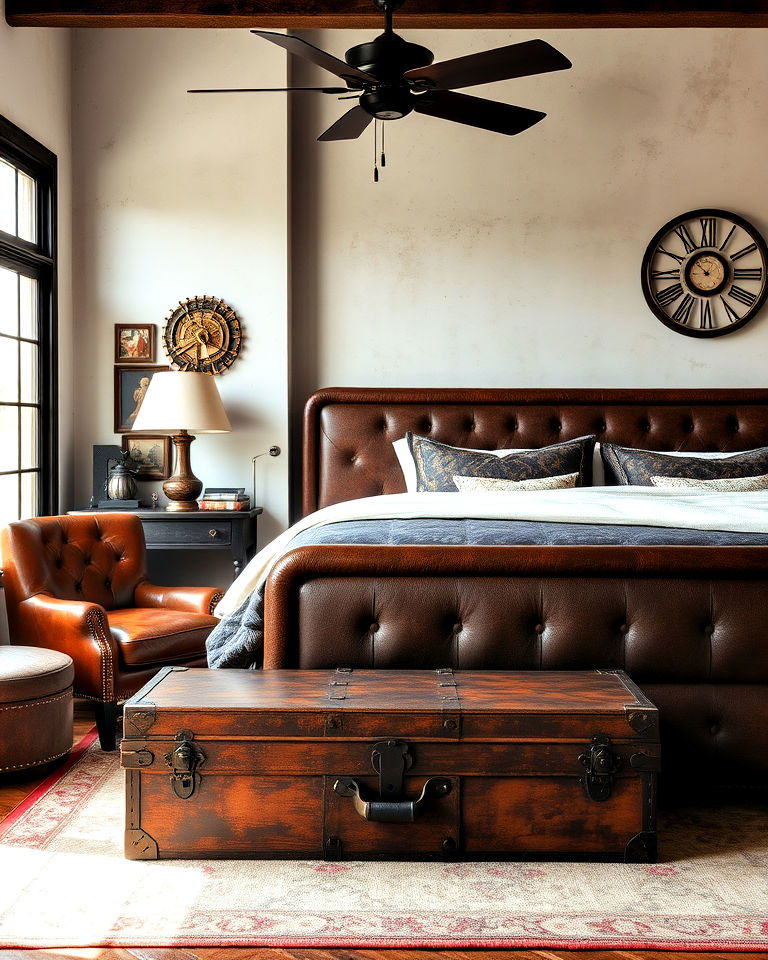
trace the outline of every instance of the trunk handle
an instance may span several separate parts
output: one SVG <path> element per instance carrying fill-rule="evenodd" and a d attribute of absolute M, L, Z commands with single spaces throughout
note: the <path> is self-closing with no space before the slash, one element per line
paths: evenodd
<path fill-rule="evenodd" d="M 440 777 L 434 777 L 427 779 L 418 798 L 414 800 L 388 801 L 377 800 L 367 801 L 362 799 L 358 783 L 353 778 L 341 777 L 336 780 L 333 790 L 342 797 L 351 797 L 356 811 L 361 818 L 370 821 L 400 823 L 414 822 L 417 816 L 429 800 L 447 796 L 452 789 L 451 781 Z"/>

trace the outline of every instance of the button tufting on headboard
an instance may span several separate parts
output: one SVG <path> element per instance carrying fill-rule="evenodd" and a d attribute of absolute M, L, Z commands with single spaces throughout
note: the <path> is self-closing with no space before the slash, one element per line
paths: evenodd
<path fill-rule="evenodd" d="M 429 435 L 442 442 L 485 449 L 515 446 L 536 447 L 594 433 L 603 441 L 658 450 L 733 451 L 768 445 L 768 390 L 512 390 L 329 388 L 311 396 L 305 410 L 303 503 L 304 513 L 345 500 L 405 490 L 392 444 L 408 431 Z"/>

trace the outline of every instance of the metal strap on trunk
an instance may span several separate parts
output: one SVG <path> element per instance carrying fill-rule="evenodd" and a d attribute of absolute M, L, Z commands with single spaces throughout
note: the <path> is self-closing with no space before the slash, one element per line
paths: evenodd
<path fill-rule="evenodd" d="M 337 701 L 345 700 L 347 695 L 347 689 L 349 685 L 349 677 L 352 672 L 352 668 L 337 668 L 329 682 L 328 700 Z"/>
<path fill-rule="evenodd" d="M 443 737 L 457 739 L 461 738 L 461 700 L 455 677 L 452 668 L 441 668 L 435 671 L 437 677 L 441 711 L 441 733 Z"/>

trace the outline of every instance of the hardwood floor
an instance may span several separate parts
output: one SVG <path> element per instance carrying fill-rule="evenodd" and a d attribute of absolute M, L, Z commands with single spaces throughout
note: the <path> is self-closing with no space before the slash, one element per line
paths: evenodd
<path fill-rule="evenodd" d="M 103 948 L 59 948 L 47 950 L 0 950 L 0 960 L 30 960 L 30 955 L 34 955 L 34 960 L 143 960 L 500 960 L 503 956 L 515 960 L 747 960 L 768 959 L 768 953 L 741 953 L 709 952 L 699 953 L 632 950 L 604 951 L 530 950 L 430 950 L 370 949 L 210 948 Z M 0 819 L 5 816 L 43 781 L 44 777 L 27 775 L 10 782 L 0 783 Z M 93 710 L 89 703 L 82 701 L 75 704 L 74 743 L 78 742 L 94 725 Z"/>

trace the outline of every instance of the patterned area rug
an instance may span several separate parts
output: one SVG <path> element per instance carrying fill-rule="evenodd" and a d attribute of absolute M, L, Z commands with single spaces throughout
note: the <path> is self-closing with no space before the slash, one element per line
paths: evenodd
<path fill-rule="evenodd" d="M 764 810 L 728 808 L 716 811 L 678 811 L 661 818 L 661 863 L 652 865 L 538 863 L 370 864 L 309 862 L 211 861 L 128 862 L 122 858 L 123 781 L 116 756 L 102 753 L 90 734 L 72 760 L 0 824 L 0 947 L 197 946 L 496 947 L 755 951 L 768 949 L 768 816 Z"/>

